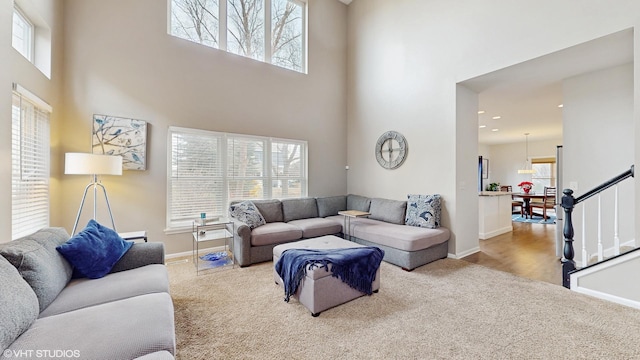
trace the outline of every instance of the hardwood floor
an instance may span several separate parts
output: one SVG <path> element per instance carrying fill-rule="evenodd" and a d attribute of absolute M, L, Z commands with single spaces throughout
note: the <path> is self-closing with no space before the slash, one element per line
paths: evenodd
<path fill-rule="evenodd" d="M 515 274 L 522 277 L 548 282 L 558 285 L 562 285 L 562 273 L 560 260 L 555 254 L 555 225 L 549 225 L 513 222 L 513 232 L 504 234 L 485 240 L 480 240 L 480 252 L 464 257 L 463 260 L 482 265 L 491 268 Z"/>

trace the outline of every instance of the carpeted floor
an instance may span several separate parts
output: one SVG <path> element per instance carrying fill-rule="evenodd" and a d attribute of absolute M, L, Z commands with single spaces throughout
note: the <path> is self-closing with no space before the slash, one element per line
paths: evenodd
<path fill-rule="evenodd" d="M 383 262 L 381 270 L 381 287 L 379 293 L 363 297 L 324 312 L 315 318 L 293 298 L 290 303 L 283 302 L 283 290 L 274 284 L 271 262 L 240 268 L 229 269 L 196 276 L 192 262 L 168 265 L 172 298 L 174 302 L 178 359 L 526 359 L 640 359 L 640 311 L 572 292 L 559 286 L 526 279 L 459 260 L 443 259 L 409 272 Z"/>

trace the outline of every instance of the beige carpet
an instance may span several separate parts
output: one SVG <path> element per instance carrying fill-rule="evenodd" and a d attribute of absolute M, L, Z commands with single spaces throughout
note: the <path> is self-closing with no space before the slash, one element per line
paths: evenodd
<path fill-rule="evenodd" d="M 285 304 L 282 289 L 273 283 L 271 262 L 244 268 L 229 269 L 196 276 L 192 262 L 168 265 L 172 298 L 174 299 L 178 358 L 183 359 L 557 359 L 640 359 L 640 311 L 571 292 L 561 287 L 546 283 L 533 281 L 458 260 L 444 259 L 408 272 L 386 263 L 382 263 L 380 292 L 325 311 L 315 318 L 295 300 Z"/>

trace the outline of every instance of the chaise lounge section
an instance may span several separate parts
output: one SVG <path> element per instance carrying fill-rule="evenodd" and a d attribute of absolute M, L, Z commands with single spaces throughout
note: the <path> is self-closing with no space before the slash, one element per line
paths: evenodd
<path fill-rule="evenodd" d="M 272 260 L 273 248 L 278 245 L 300 240 L 328 235 L 337 235 L 344 236 L 346 230 L 350 240 L 363 245 L 379 247 L 386 252 L 383 260 L 401 267 L 407 271 L 436 260 L 447 257 L 448 251 L 449 230 L 439 225 L 439 213 L 435 228 L 406 225 L 407 206 L 411 201 L 404 201 L 367 197 L 350 194 L 338 196 L 311 198 L 300 198 L 277 200 L 257 200 L 251 201 L 264 219 L 265 225 L 251 224 L 236 219 L 236 232 L 234 236 L 234 254 L 239 265 L 244 266 Z M 337 213 L 344 210 L 358 210 L 372 213 L 368 218 L 350 219 L 349 229 L 345 229 L 345 218 Z M 230 206 L 239 205 L 242 201 L 233 201 Z"/>

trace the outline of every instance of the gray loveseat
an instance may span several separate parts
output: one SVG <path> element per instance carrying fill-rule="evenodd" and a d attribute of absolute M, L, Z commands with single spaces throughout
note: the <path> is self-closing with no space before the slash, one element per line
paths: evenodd
<path fill-rule="evenodd" d="M 55 248 L 70 238 L 63 228 L 46 228 L 26 237 L 0 245 L 0 283 L 2 287 L 0 294 L 0 359 L 32 359 L 55 358 L 104 359 L 173 359 L 175 352 L 175 334 L 173 304 L 168 291 L 168 275 L 164 263 L 164 249 L 162 243 L 135 243 L 115 265 L 110 274 L 98 279 L 72 279 L 72 267 Z"/>
<path fill-rule="evenodd" d="M 450 233 L 448 229 L 440 227 L 434 229 L 405 225 L 407 202 L 403 201 L 365 197 L 351 194 L 339 196 L 311 198 L 300 198 L 277 200 L 253 200 L 255 206 L 265 219 L 266 224 L 252 229 L 242 221 L 236 220 L 236 231 L 234 235 L 234 254 L 240 266 L 248 266 L 252 264 L 272 260 L 274 247 L 280 244 L 326 235 L 344 235 L 345 218 L 337 212 L 345 210 L 358 210 L 372 213 L 368 218 L 355 218 L 350 220 L 350 240 L 365 245 L 378 247 L 385 251 L 384 260 L 406 270 L 410 270 L 436 260 L 447 257 Z M 234 200 L 231 205 L 240 203 Z"/>

